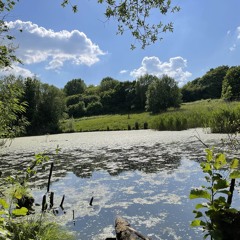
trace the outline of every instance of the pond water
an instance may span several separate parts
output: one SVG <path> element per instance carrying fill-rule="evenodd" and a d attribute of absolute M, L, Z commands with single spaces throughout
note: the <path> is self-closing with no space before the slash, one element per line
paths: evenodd
<path fill-rule="evenodd" d="M 85 240 L 103 240 L 107 237 L 114 237 L 114 219 L 119 215 L 129 220 L 132 226 L 146 236 L 156 239 L 203 239 L 203 235 L 200 229 L 191 228 L 190 223 L 194 216 L 192 212 L 197 201 L 187 199 L 191 188 L 201 186 L 204 182 L 204 176 L 200 170 L 199 163 L 205 156 L 203 144 L 198 139 L 211 146 L 217 145 L 227 136 L 219 134 L 207 134 L 201 128 L 178 132 L 159 132 L 150 130 L 115 132 L 76 133 L 70 134 L 50 135 L 35 137 L 18 138 L 1 150 L 1 170 L 5 176 L 16 173 L 18 169 L 26 167 L 35 153 L 44 152 L 49 154 L 54 163 L 54 168 L 50 190 L 55 193 L 54 204 L 59 206 L 63 195 L 65 195 L 64 205 L 64 211 L 59 211 L 57 219 L 67 226 L 72 230 L 77 231 L 78 239 Z M 50 166 L 48 162 L 46 171 L 39 171 L 31 183 L 31 187 L 37 203 L 41 203 L 42 196 L 45 194 Z M 58 155 L 53 154 L 58 145 L 61 149 Z M 93 196 L 92 207 L 88 204 Z"/>

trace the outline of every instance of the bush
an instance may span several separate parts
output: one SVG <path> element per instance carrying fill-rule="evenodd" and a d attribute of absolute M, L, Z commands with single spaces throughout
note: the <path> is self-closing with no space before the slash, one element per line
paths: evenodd
<path fill-rule="evenodd" d="M 68 108 L 68 112 L 69 116 L 71 116 L 75 118 L 79 117 L 83 117 L 86 113 L 85 105 L 84 102 L 80 101 L 78 104 L 70 105 Z"/>
<path fill-rule="evenodd" d="M 92 115 L 98 115 L 102 113 L 103 107 L 101 103 L 99 102 L 92 102 L 87 106 L 86 113 L 87 111 L 87 115 L 91 116 Z"/>

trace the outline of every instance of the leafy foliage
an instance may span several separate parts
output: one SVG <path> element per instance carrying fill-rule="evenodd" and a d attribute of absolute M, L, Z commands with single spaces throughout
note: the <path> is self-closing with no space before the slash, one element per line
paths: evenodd
<path fill-rule="evenodd" d="M 40 81 L 35 78 L 28 78 L 23 81 L 24 87 L 24 98 L 28 105 L 26 109 L 26 116 L 30 124 L 27 128 L 27 135 L 59 132 L 58 125 L 59 121 L 63 116 L 65 109 L 65 97 L 63 92 L 55 86 L 41 83 Z"/>
<path fill-rule="evenodd" d="M 86 88 L 86 85 L 82 79 L 74 79 L 68 82 L 67 83 L 64 87 L 64 91 L 67 96 L 75 95 L 78 94 L 82 94 Z"/>
<path fill-rule="evenodd" d="M 158 79 L 157 77 L 152 75 L 146 74 L 140 77 L 136 80 L 135 89 L 135 95 L 136 95 L 134 103 L 135 109 L 144 111 L 145 109 L 147 97 L 146 94 L 149 86 L 153 81 Z"/>
<path fill-rule="evenodd" d="M 117 34 L 123 35 L 122 34 L 127 31 L 130 31 L 134 39 L 140 42 L 141 47 L 144 48 L 152 43 L 154 43 L 158 40 L 162 40 L 161 34 L 167 32 L 173 32 L 173 22 L 164 23 L 163 18 L 166 14 L 178 12 L 181 8 L 178 6 L 173 6 L 172 1 L 170 0 L 153 1 L 147 0 L 123 0 L 119 1 L 113 0 L 98 0 L 98 3 L 106 5 L 105 15 L 107 19 L 116 19 L 118 23 L 118 27 Z M 62 6 L 64 7 L 70 4 L 72 8 L 73 12 L 77 12 L 78 6 L 72 4 L 70 0 L 62 0 Z M 157 15 L 157 22 L 153 22 L 152 19 L 150 21 L 150 16 L 154 11 Z M 135 44 L 131 44 L 131 48 L 134 49 L 135 48 Z"/>
<path fill-rule="evenodd" d="M 201 227 L 206 233 L 205 238 L 209 235 L 215 239 L 233 239 L 234 234 L 236 234 L 233 229 L 229 231 L 232 223 L 228 221 L 228 216 L 232 215 L 233 219 L 236 216 L 237 210 L 231 207 L 231 200 L 233 192 L 231 192 L 231 187 L 229 190 L 230 184 L 232 188 L 232 179 L 239 178 L 240 176 L 240 171 L 238 170 L 239 160 L 234 158 L 229 164 L 224 153 L 216 153 L 211 149 L 206 149 L 206 161 L 200 164 L 202 171 L 206 174 L 205 178 L 207 185 L 197 189 L 192 189 L 190 193 L 190 199 L 196 199 L 201 198 L 206 199 L 204 203 L 197 204 L 193 212 L 196 219 L 192 221 L 191 226 L 194 227 Z"/>
<path fill-rule="evenodd" d="M 21 63 L 21 62 L 15 55 L 15 51 L 16 47 L 13 45 L 12 41 L 14 38 L 14 36 L 9 35 L 9 29 L 4 19 L 8 12 L 12 10 L 17 2 L 19 1 L 17 0 L 7 0 L 3 1 L 1 0 L 0 3 L 0 36 L 1 40 L 0 47 L 0 69 L 7 67 L 11 67 L 12 63 L 15 62 Z"/>
<path fill-rule="evenodd" d="M 23 94 L 24 94 L 20 79 L 18 79 L 11 75 L 0 79 L 0 138 L 13 138 L 22 134 L 25 130 L 25 128 L 28 123 L 22 115 L 26 110 L 27 105 L 25 101 L 22 100 Z"/>
<path fill-rule="evenodd" d="M 162 78 L 154 80 L 149 86 L 146 94 L 147 94 L 146 108 L 147 110 L 152 112 L 153 113 L 159 113 L 160 111 L 164 111 L 171 107 L 179 107 L 181 102 L 181 96 L 180 91 L 175 80 L 173 78 L 169 77 L 165 74 Z"/>
<path fill-rule="evenodd" d="M 208 98 L 216 99 L 221 98 L 223 80 L 229 68 L 228 66 L 220 66 L 218 67 L 210 70 L 200 78 L 198 78 L 190 82 L 183 86 L 181 90 L 182 94 L 183 101 L 185 102 L 189 102 L 204 99 L 210 99 Z"/>
<path fill-rule="evenodd" d="M 222 89 L 222 98 L 229 100 L 239 100 L 240 98 L 240 66 L 234 66 L 236 67 L 231 67 L 227 72 L 225 77 L 224 78 Z"/>

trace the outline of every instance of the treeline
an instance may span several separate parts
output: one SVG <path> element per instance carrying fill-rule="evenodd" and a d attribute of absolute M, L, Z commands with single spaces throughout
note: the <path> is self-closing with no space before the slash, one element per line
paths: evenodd
<path fill-rule="evenodd" d="M 70 81 L 61 89 L 49 84 L 43 83 L 35 77 L 29 78 L 16 77 L 12 76 L 3 77 L 0 81 L 0 95 L 5 96 L 6 92 L 17 93 L 17 101 L 16 108 L 23 107 L 21 113 L 15 114 L 13 112 L 14 119 L 7 124 L 12 130 L 14 126 L 25 126 L 25 135 L 35 135 L 49 133 L 55 133 L 60 132 L 59 121 L 65 118 L 76 118 L 95 115 L 108 114 L 138 112 L 142 112 L 146 110 L 153 113 L 157 113 L 165 110 L 170 107 L 179 107 L 181 102 L 181 96 L 180 91 L 175 80 L 167 76 L 160 78 L 150 75 L 146 75 L 141 77 L 135 81 L 131 82 L 129 81 L 121 82 L 110 77 L 103 78 L 98 86 L 90 85 L 88 87 L 82 79 L 74 79 Z M 4 106 L 9 106 L 9 99 L 11 99 L 11 93 L 8 98 L 4 97 L 1 100 Z M 22 130 L 17 132 L 13 130 L 15 136 L 23 134 Z M 11 116 L 10 111 L 4 116 Z"/>
<path fill-rule="evenodd" d="M 181 102 L 181 96 L 180 91 L 175 80 L 167 76 L 160 78 L 150 75 L 145 75 L 132 82 L 129 81 L 121 82 L 110 77 L 103 78 L 98 86 L 91 85 L 87 87 L 83 80 L 79 79 L 75 79 L 70 81 L 65 85 L 63 90 L 66 95 L 67 114 L 75 118 L 79 117 L 103 114 L 126 113 L 136 111 L 142 112 L 146 110 L 155 113 L 165 110 L 170 107 L 179 107 Z"/>
<path fill-rule="evenodd" d="M 181 88 L 183 102 L 190 102 L 203 99 L 217 99 L 222 98 L 226 100 L 240 100 L 240 66 L 235 66 L 231 67 L 225 66 L 220 66 L 209 70 L 206 74 L 201 77 L 189 82 Z"/>
<path fill-rule="evenodd" d="M 65 104 L 65 96 L 63 91 L 54 86 L 42 83 L 38 80 L 34 78 L 28 78 L 24 79 L 20 77 L 11 76 L 3 77 L 0 81 L 0 114 L 1 112 L 0 121 L 0 137 L 13 137 L 23 135 L 35 135 L 47 133 L 54 133 L 59 132 L 59 120 L 64 117 L 64 113 L 66 109 Z"/>
<path fill-rule="evenodd" d="M 240 66 L 229 67 L 227 66 L 221 66 L 214 69 L 210 69 L 205 75 L 188 83 L 180 89 L 174 79 L 165 75 L 160 78 L 147 74 L 134 81 L 126 81 L 122 82 L 110 77 L 103 78 L 98 86 L 88 85 L 81 79 L 74 79 L 66 83 L 62 90 L 54 86 L 42 82 L 35 77 L 31 78 L 26 78 L 10 76 L 5 76 L 0 79 L 0 120 L 1 126 L 0 133 L 3 138 L 4 129 L 8 128 L 8 132 L 12 132 L 13 136 L 22 135 L 25 128 L 25 135 L 34 135 L 60 132 L 59 123 L 61 119 L 107 114 L 142 112 L 147 111 L 154 114 L 165 111 L 171 107 L 176 108 L 180 107 L 181 102 L 190 102 L 203 99 L 217 99 L 222 98 L 228 100 L 240 100 Z"/>

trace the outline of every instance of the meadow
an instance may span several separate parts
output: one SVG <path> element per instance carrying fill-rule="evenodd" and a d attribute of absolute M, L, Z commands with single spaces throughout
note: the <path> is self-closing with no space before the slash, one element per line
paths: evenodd
<path fill-rule="evenodd" d="M 191 128 L 204 127 L 210 128 L 212 133 L 223 132 L 221 133 L 238 131 L 240 115 L 240 102 L 227 102 L 223 100 L 213 100 L 209 99 L 188 103 L 183 103 L 179 109 L 170 109 L 166 112 L 156 114 L 152 114 L 148 112 L 139 113 L 121 114 L 106 115 L 86 117 L 76 119 L 70 118 L 61 122 L 61 128 L 62 132 L 76 132 L 99 131 L 133 130 L 144 129 L 153 129 L 162 131 L 166 130 L 173 131 L 178 131 Z"/>

